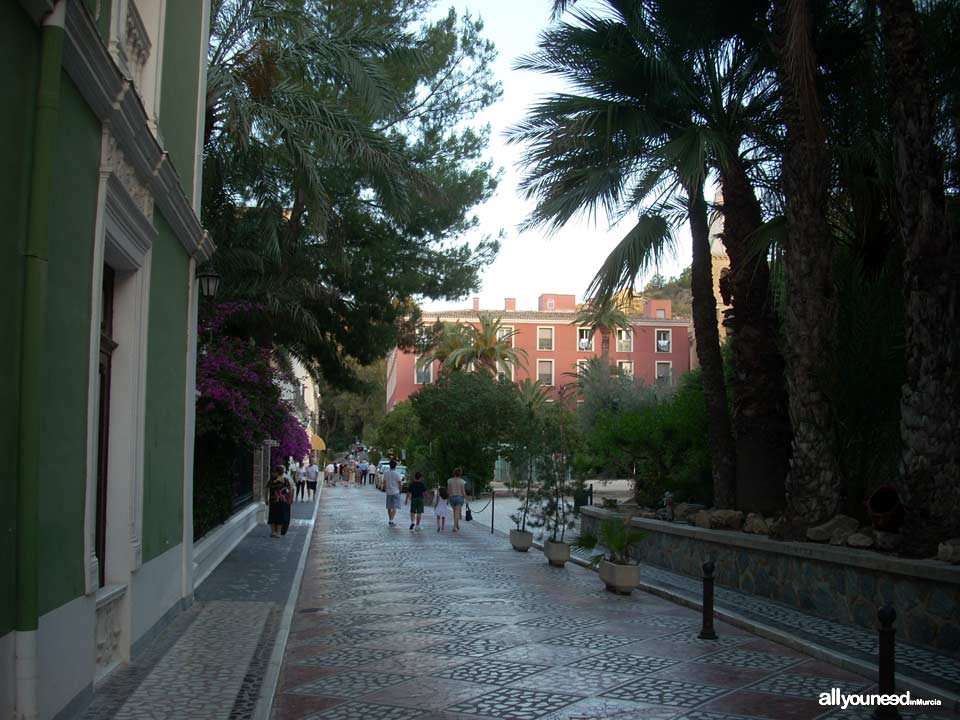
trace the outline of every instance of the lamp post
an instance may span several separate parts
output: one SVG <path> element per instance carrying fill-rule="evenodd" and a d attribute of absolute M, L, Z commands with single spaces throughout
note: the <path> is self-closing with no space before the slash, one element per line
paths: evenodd
<path fill-rule="evenodd" d="M 198 270 L 196 277 L 200 287 L 201 295 L 206 298 L 214 298 L 217 293 L 221 277 L 212 266 L 207 266 Z"/>

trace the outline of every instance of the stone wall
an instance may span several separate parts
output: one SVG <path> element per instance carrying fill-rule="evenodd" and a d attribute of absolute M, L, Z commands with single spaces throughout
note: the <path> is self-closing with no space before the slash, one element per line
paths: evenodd
<path fill-rule="evenodd" d="M 717 584 L 781 602 L 822 618 L 875 629 L 877 607 L 888 602 L 897 610 L 897 636 L 910 642 L 956 653 L 960 647 L 960 568 L 936 561 L 908 560 L 867 551 L 808 543 L 774 541 L 768 538 L 734 531 L 709 530 L 684 524 L 634 518 L 633 525 L 648 532 L 635 554 L 638 560 L 695 578 L 701 577 L 701 563 L 708 558 L 715 560 Z M 581 518 L 582 531 L 591 532 L 602 518 L 621 516 L 596 508 L 583 508 Z"/>

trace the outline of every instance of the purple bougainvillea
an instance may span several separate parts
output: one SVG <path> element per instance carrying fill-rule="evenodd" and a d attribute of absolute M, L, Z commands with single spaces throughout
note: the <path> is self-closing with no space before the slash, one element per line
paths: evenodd
<path fill-rule="evenodd" d="M 197 363 L 197 435 L 212 433 L 222 438 L 252 447 L 268 439 L 276 440 L 281 444 L 273 450 L 272 456 L 284 460 L 290 455 L 299 460 L 309 451 L 309 440 L 303 427 L 293 414 L 290 406 L 282 399 L 270 350 L 259 346 L 251 339 L 222 334 L 224 327 L 238 314 L 255 311 L 255 306 L 243 303 L 221 303 L 203 317 L 200 323 L 201 348 Z"/>

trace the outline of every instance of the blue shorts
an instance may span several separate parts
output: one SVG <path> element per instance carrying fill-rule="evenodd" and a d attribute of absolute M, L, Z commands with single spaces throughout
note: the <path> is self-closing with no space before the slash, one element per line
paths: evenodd
<path fill-rule="evenodd" d="M 452 507 L 462 506 L 465 502 L 464 496 L 458 495 L 451 495 L 449 502 Z"/>
<path fill-rule="evenodd" d="M 402 496 L 398 494 L 394 495 L 386 495 L 386 510 L 399 510 L 402 505 Z"/>

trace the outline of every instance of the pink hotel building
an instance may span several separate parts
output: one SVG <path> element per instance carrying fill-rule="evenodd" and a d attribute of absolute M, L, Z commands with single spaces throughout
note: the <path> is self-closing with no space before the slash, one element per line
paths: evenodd
<path fill-rule="evenodd" d="M 575 373 L 580 364 L 602 354 L 600 333 L 591 334 L 590 329 L 572 324 L 578 310 L 574 295 L 544 294 L 539 297 L 537 311 L 516 310 L 516 299 L 506 298 L 503 310 L 480 310 L 478 298 L 473 298 L 473 309 L 424 313 L 423 323 L 430 324 L 440 321 L 451 323 L 460 322 L 478 325 L 478 314 L 485 314 L 500 318 L 503 327 L 515 330 L 514 347 L 527 351 L 526 366 L 509 373 L 518 382 L 526 378 L 538 378 L 555 392 L 557 387 L 572 382 L 568 373 Z M 641 314 L 630 314 L 631 331 L 615 330 L 610 336 L 610 360 L 624 372 L 642 379 L 646 384 L 672 385 L 679 376 L 690 369 L 690 320 L 672 317 L 670 300 L 646 300 Z M 416 392 L 419 388 L 436 380 L 440 363 L 418 369 L 415 355 L 394 349 L 387 359 L 386 411 Z"/>

